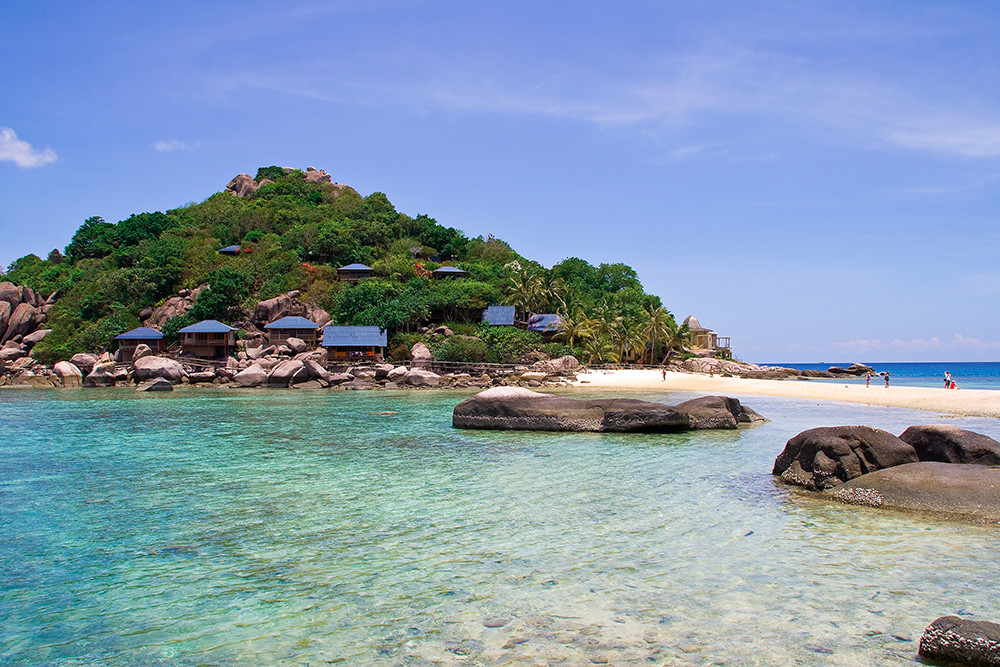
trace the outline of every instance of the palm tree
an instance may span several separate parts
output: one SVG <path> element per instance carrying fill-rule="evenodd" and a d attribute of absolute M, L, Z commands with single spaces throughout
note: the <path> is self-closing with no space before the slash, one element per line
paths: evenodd
<path fill-rule="evenodd" d="M 574 347 L 574 344 L 577 339 L 584 339 L 593 337 L 594 333 L 592 327 L 592 323 L 579 308 L 577 309 L 572 316 L 566 313 L 559 313 L 560 320 L 559 331 L 555 338 L 565 341 L 570 347 Z"/>
<path fill-rule="evenodd" d="M 591 364 L 609 361 L 616 364 L 619 360 L 614 346 L 608 337 L 604 335 L 598 335 L 586 340 L 583 345 L 583 354 L 587 363 Z"/>
<path fill-rule="evenodd" d="M 674 351 L 680 352 L 684 352 L 686 346 L 691 344 L 691 334 L 689 326 L 686 322 L 679 327 L 671 317 L 671 325 L 666 340 L 666 352 L 663 361 L 667 361 Z"/>
<path fill-rule="evenodd" d="M 526 319 L 529 312 L 533 312 L 539 300 L 542 287 L 542 280 L 539 274 L 530 272 L 526 269 L 520 269 L 512 274 L 505 290 L 509 304 L 513 306 L 523 314 Z"/>
<path fill-rule="evenodd" d="M 671 313 L 661 306 L 654 309 L 652 307 L 647 313 L 648 318 L 643 326 L 643 334 L 647 337 L 650 342 L 650 353 L 649 358 L 651 364 L 655 356 L 657 339 L 665 339 L 669 337 L 672 325 L 675 327 L 676 323 Z"/>

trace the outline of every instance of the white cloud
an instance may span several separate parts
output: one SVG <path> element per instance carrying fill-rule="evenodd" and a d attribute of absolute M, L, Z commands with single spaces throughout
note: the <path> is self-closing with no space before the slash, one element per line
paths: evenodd
<path fill-rule="evenodd" d="M 162 152 L 169 152 L 195 150 L 200 149 L 200 141 L 197 140 L 190 143 L 172 139 L 170 140 L 158 140 L 153 144 L 153 148 L 157 151 Z"/>
<path fill-rule="evenodd" d="M 834 343 L 834 347 L 846 351 L 861 353 L 873 351 L 913 350 L 981 351 L 996 349 L 1000 349 L 1000 341 L 986 341 L 956 333 L 951 340 L 944 341 L 937 337 L 926 338 L 896 339 L 889 341 L 884 341 L 880 339 L 856 339 L 844 342 Z"/>
<path fill-rule="evenodd" d="M 0 161 L 11 161 L 23 168 L 31 168 L 43 166 L 57 160 L 56 152 L 48 147 L 41 150 L 34 149 L 30 144 L 18 138 L 13 129 L 9 127 L 0 127 Z"/>

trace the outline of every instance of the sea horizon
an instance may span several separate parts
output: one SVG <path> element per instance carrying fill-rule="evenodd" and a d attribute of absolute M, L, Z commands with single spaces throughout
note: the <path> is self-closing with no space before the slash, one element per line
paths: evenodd
<path fill-rule="evenodd" d="M 926 387 L 943 387 L 944 372 L 949 371 L 958 388 L 971 389 L 1000 389 L 1000 362 L 861 362 L 806 362 L 758 363 L 762 366 L 778 366 L 800 370 L 825 370 L 833 366 L 847 368 L 853 363 L 862 363 L 873 368 L 876 373 L 889 372 L 891 384 L 901 386 Z M 830 382 L 864 383 L 866 379 L 862 376 L 858 378 L 839 378 Z M 876 381 L 883 381 L 880 376 Z"/>

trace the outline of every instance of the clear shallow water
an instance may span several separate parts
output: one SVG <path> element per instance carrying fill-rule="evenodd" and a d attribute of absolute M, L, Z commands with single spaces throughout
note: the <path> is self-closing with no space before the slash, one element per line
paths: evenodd
<path fill-rule="evenodd" d="M 943 381 L 945 371 L 950 372 L 958 387 L 966 389 L 1000 389 L 1000 362 L 898 362 L 894 363 L 876 362 L 863 362 L 880 372 L 890 372 L 890 381 L 893 385 L 923 387 L 939 387 L 944 389 Z M 805 370 L 827 370 L 830 366 L 850 367 L 850 362 L 842 363 L 790 363 L 768 364 Z M 846 382 L 858 384 L 862 384 L 866 381 L 863 377 L 855 379 L 839 379 L 834 381 L 842 384 Z M 873 383 L 882 382 L 882 378 L 873 378 Z"/>
<path fill-rule="evenodd" d="M 467 394 L 450 392 L 179 392 L 166 396 L 97 390 L 73 392 L 0 391 L 0 663 L 7 664 L 495 664 L 659 664 L 834 665 L 913 664 L 922 629 L 940 614 L 959 614 L 982 620 L 1000 620 L 990 573 L 1000 555 L 999 527 L 958 524 L 822 502 L 777 486 L 768 472 L 788 437 L 813 426 L 866 423 L 898 433 L 908 425 L 945 420 L 1000 438 L 1000 422 L 866 406 L 763 397 L 740 397 L 772 422 L 745 430 L 663 436 L 478 432 L 450 428 L 451 408 Z M 674 404 L 690 394 L 633 394 Z"/>

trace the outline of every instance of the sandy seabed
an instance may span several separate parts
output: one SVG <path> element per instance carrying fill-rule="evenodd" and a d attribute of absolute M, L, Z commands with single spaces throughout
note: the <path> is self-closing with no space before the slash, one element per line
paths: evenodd
<path fill-rule="evenodd" d="M 711 394 L 749 394 L 850 402 L 884 406 L 927 410 L 961 415 L 1000 418 L 1000 390 L 972 390 L 894 386 L 884 387 L 881 378 L 873 379 L 871 386 L 812 380 L 763 380 L 667 372 L 665 380 L 658 370 L 594 370 L 577 375 L 576 386 L 597 388 L 705 392 Z"/>

